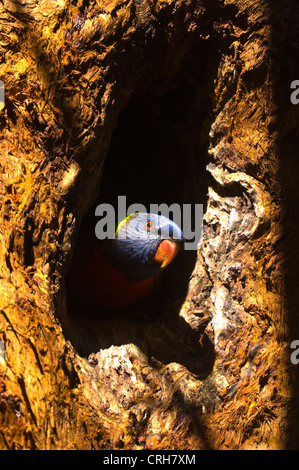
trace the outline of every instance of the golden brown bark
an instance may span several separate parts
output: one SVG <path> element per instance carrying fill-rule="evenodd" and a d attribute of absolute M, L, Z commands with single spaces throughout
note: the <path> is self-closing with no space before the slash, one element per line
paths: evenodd
<path fill-rule="evenodd" d="M 1 4 L 1 76 L 6 92 L 5 107 L 0 111 L 1 149 L 0 339 L 5 343 L 5 360 L 0 363 L 0 449 L 272 449 L 297 447 L 296 368 L 290 363 L 290 342 L 296 338 L 297 223 L 296 146 L 298 138 L 297 108 L 289 102 L 289 86 L 299 69 L 291 53 L 299 48 L 295 39 L 299 10 L 291 0 L 280 6 L 258 1 L 135 0 L 22 2 L 8 0 Z M 113 134 L 116 124 L 136 111 L 136 100 L 156 136 L 152 154 L 146 156 L 146 143 L 135 164 L 146 168 L 156 152 L 166 160 L 177 150 L 172 182 L 176 181 L 173 198 L 205 204 L 204 228 L 186 298 L 182 293 L 173 305 L 167 297 L 162 313 L 145 322 L 133 316 L 117 319 L 88 318 L 88 311 L 74 318 L 68 309 L 65 277 L 83 218 L 98 198 L 100 188 L 114 184 L 108 170 L 102 174 L 105 157 L 113 159 Z M 116 142 L 117 166 L 122 178 L 130 158 Z M 138 144 L 138 133 L 124 123 L 119 135 L 133 135 L 127 144 L 133 148 Z M 147 198 L 143 182 L 133 195 Z M 175 271 L 177 287 L 188 271 Z M 173 189 L 165 181 L 166 195 Z M 156 202 L 165 196 L 157 193 Z"/>

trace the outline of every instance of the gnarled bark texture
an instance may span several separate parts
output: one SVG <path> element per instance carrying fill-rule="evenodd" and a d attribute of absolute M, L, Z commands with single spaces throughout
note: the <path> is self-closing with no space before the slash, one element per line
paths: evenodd
<path fill-rule="evenodd" d="M 0 277 L 0 338 L 5 346 L 5 359 L 0 362 L 0 449 L 272 449 L 297 447 L 296 367 L 290 363 L 290 342 L 296 338 L 298 251 L 297 177 L 298 111 L 289 101 L 289 83 L 299 77 L 297 36 L 299 11 L 294 1 L 278 2 L 251 0 L 154 0 L 65 0 L 33 2 L 1 1 L 0 78 L 5 84 L 6 99 L 0 115 L 1 148 Z M 186 266 L 174 265 L 169 289 L 152 309 L 147 320 L 142 320 L 143 310 L 118 318 L 90 317 L 87 310 L 73 316 L 66 303 L 72 292 L 65 285 L 70 260 L 86 215 L 96 202 L 122 193 L 139 203 L 160 202 L 203 203 L 205 209 L 203 232 L 196 259 L 186 260 Z"/>

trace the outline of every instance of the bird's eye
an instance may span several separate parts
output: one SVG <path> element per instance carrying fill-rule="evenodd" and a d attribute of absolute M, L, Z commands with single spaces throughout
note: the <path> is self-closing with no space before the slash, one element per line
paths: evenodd
<path fill-rule="evenodd" d="M 151 230 L 154 226 L 154 222 L 150 220 L 148 221 L 147 221 L 146 225 L 146 229 L 149 230 Z"/>

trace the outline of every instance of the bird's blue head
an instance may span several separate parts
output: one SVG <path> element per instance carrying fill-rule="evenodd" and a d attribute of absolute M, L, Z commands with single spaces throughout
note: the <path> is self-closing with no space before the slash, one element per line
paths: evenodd
<path fill-rule="evenodd" d="M 183 244 L 184 240 L 184 235 L 180 228 L 172 221 L 165 216 L 149 213 L 135 213 L 130 215 L 120 223 L 116 231 L 115 239 L 111 240 L 110 247 L 110 252 L 117 268 L 129 279 L 133 281 L 141 281 L 153 277 L 163 270 L 174 258 Z"/>

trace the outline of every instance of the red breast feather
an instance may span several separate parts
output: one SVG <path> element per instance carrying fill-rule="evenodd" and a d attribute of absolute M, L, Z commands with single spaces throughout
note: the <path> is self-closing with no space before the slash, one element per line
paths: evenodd
<path fill-rule="evenodd" d="M 94 237 L 90 233 L 89 236 L 78 242 L 69 271 L 69 284 L 71 287 L 70 295 L 74 296 L 74 304 L 76 304 L 76 297 L 80 298 L 83 303 L 87 306 L 111 308 L 112 309 L 124 307 L 135 302 L 149 295 L 154 288 L 156 277 L 137 282 L 128 280 L 124 275 L 115 268 Z"/>

